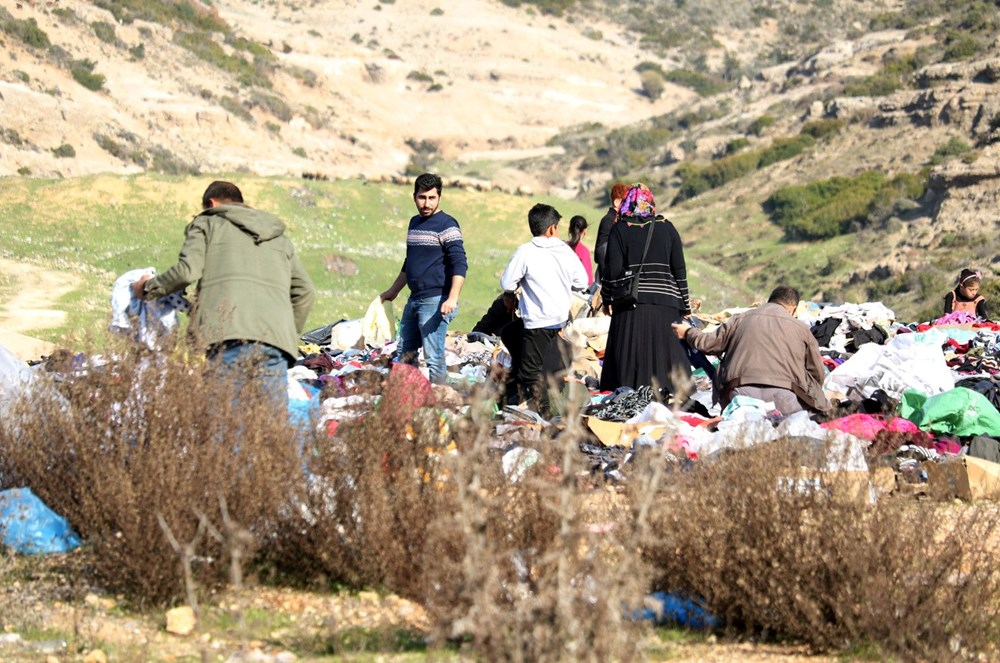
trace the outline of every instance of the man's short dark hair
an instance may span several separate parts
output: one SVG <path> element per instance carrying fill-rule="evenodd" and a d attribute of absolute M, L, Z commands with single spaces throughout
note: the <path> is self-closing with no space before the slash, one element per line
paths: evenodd
<path fill-rule="evenodd" d="M 533 236 L 537 237 L 543 235 L 549 226 L 556 225 L 561 218 L 560 214 L 554 207 L 542 203 L 538 203 L 532 207 L 528 214 L 529 227 Z"/>
<path fill-rule="evenodd" d="M 417 177 L 414 184 L 414 195 L 435 189 L 440 197 L 443 185 L 440 177 L 434 174 L 428 173 L 424 173 Z"/>
<path fill-rule="evenodd" d="M 213 181 L 205 191 L 202 198 L 202 203 L 203 209 L 208 209 L 211 205 L 211 200 L 213 199 L 221 203 L 244 203 L 243 198 L 240 190 L 236 185 L 225 181 Z"/>
<path fill-rule="evenodd" d="M 798 291 L 790 286 L 778 286 L 773 290 L 768 299 L 768 303 L 774 303 L 792 306 L 797 306 L 800 300 L 800 295 Z"/>

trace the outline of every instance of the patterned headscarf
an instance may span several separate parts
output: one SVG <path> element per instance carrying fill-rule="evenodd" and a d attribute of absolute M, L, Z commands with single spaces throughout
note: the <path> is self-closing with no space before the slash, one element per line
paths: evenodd
<path fill-rule="evenodd" d="M 656 218 L 656 210 L 655 201 L 652 193 L 644 184 L 636 183 L 629 188 L 618 209 L 619 216 L 623 219 L 647 221 Z"/>

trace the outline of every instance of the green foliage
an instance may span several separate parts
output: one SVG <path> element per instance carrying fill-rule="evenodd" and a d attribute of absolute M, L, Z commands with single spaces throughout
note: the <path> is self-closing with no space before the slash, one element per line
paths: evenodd
<path fill-rule="evenodd" d="M 15 76 L 14 77 L 21 81 L 25 83 L 29 83 L 31 79 L 29 75 L 25 72 L 21 70 L 15 70 L 11 73 Z"/>
<path fill-rule="evenodd" d="M 413 70 L 409 72 L 406 78 L 413 81 L 420 82 L 433 83 L 434 79 L 432 76 L 422 71 Z"/>
<path fill-rule="evenodd" d="M 665 79 L 669 82 L 686 87 L 693 90 L 703 97 L 712 96 L 730 89 L 729 83 L 721 78 L 713 75 L 685 69 L 675 69 L 666 72 Z"/>
<path fill-rule="evenodd" d="M 202 5 L 191 0 L 94 0 L 94 5 L 110 12 L 119 23 L 127 25 L 139 20 L 170 26 L 181 26 L 186 28 L 214 32 L 229 32 L 229 27 L 218 15 L 208 10 Z"/>
<path fill-rule="evenodd" d="M 139 60 L 144 59 L 145 55 L 145 47 L 143 43 L 140 43 L 128 49 L 133 60 Z"/>
<path fill-rule="evenodd" d="M 58 158 L 71 158 L 76 156 L 76 152 L 72 145 L 67 144 L 63 144 L 58 147 L 52 149 L 53 155 Z"/>
<path fill-rule="evenodd" d="M 804 123 L 800 131 L 801 134 L 808 135 L 817 140 L 821 140 L 837 133 L 844 127 L 845 123 L 843 119 L 821 119 Z"/>
<path fill-rule="evenodd" d="M 0 141 L 19 148 L 24 142 L 21 138 L 17 130 L 8 128 L 2 128 L 0 131 Z"/>
<path fill-rule="evenodd" d="M 648 97 L 651 101 L 655 101 L 661 97 L 665 88 L 665 84 L 663 76 L 657 72 L 652 70 L 641 72 L 640 77 L 641 88 L 644 96 Z"/>
<path fill-rule="evenodd" d="M 587 38 L 596 41 L 602 41 L 604 36 L 602 31 L 591 27 L 584 28 L 583 35 Z"/>
<path fill-rule="evenodd" d="M 827 239 L 846 232 L 853 222 L 865 220 L 879 193 L 885 185 L 885 175 L 877 171 L 867 171 L 855 177 L 844 177 L 838 176 L 805 185 L 786 186 L 778 190 L 764 204 L 770 211 L 772 220 L 784 230 L 786 238 L 792 240 Z"/>
<path fill-rule="evenodd" d="M 302 158 L 307 158 L 307 154 L 305 149 L 300 146 L 293 149 L 292 152 L 293 154 Z"/>
<path fill-rule="evenodd" d="M 96 64 L 94 61 L 87 59 L 74 61 L 70 64 L 70 73 L 75 80 L 86 88 L 92 91 L 98 91 L 102 90 L 106 79 L 104 75 L 94 72 Z"/>
<path fill-rule="evenodd" d="M 38 25 L 34 17 L 22 20 L 14 18 L 6 9 L 0 8 L 0 30 L 18 39 L 27 46 L 36 49 L 47 49 L 51 44 L 47 35 Z"/>
<path fill-rule="evenodd" d="M 951 157 L 963 155 L 971 150 L 970 145 L 964 141 L 956 137 L 951 137 L 947 143 L 938 147 L 931 157 L 929 163 L 932 165 L 938 165 Z"/>
<path fill-rule="evenodd" d="M 951 32 L 946 39 L 946 48 L 942 56 L 942 60 L 948 62 L 970 59 L 979 53 L 982 47 L 977 39 L 967 34 L 956 32 Z"/>
<path fill-rule="evenodd" d="M 730 141 L 726 144 L 725 151 L 725 155 L 733 154 L 740 151 L 749 146 L 749 140 L 745 138 L 741 137 Z"/>
<path fill-rule="evenodd" d="M 229 54 L 206 32 L 196 33 L 177 31 L 174 35 L 174 42 L 188 50 L 200 59 L 224 71 L 234 74 L 239 82 L 245 86 L 257 86 L 269 88 L 273 85 L 267 75 L 270 65 L 270 50 L 264 58 L 255 57 L 253 64 L 237 54 Z"/>
<path fill-rule="evenodd" d="M 879 73 L 863 78 L 851 78 L 844 84 L 844 95 L 850 97 L 871 96 L 869 97 L 886 96 L 902 88 L 902 84 L 898 77 L 884 73 Z"/>
<path fill-rule="evenodd" d="M 755 119 L 747 128 L 747 133 L 756 136 L 761 136 L 765 129 L 775 124 L 776 119 L 773 115 L 765 114 Z"/>
<path fill-rule="evenodd" d="M 56 7 L 52 9 L 52 14 L 58 18 L 63 24 L 74 24 L 78 19 L 78 17 L 73 9 L 66 7 Z"/>
<path fill-rule="evenodd" d="M 679 190 L 673 202 L 675 204 L 694 197 L 708 190 L 722 186 L 731 181 L 774 163 L 794 157 L 815 143 L 812 137 L 806 134 L 791 138 L 776 138 L 769 147 L 749 151 L 729 154 L 703 167 L 690 163 L 679 166 L 675 174 L 679 180 Z"/>
<path fill-rule="evenodd" d="M 108 22 L 100 21 L 91 22 L 91 27 L 94 33 L 101 41 L 112 45 L 116 45 L 120 43 L 117 37 L 114 26 Z"/>
<path fill-rule="evenodd" d="M 538 9 L 543 15 L 562 16 L 564 12 L 572 7 L 576 4 L 576 0 L 502 0 L 503 4 L 516 8 L 525 5 L 529 6 L 529 10 L 533 7 Z"/>
<path fill-rule="evenodd" d="M 26 166 L 21 166 L 23 167 L 19 167 L 17 171 L 18 175 L 25 176 L 30 176 L 31 174 L 31 169 Z"/>
<path fill-rule="evenodd" d="M 258 91 L 254 91 L 250 96 L 249 103 L 251 108 L 256 107 L 262 108 L 281 121 L 286 122 L 290 121 L 292 117 L 292 112 L 290 106 L 280 97 L 276 95 Z"/>
<path fill-rule="evenodd" d="M 236 99 L 230 96 L 224 96 L 219 101 L 219 105 L 228 112 L 244 120 L 249 123 L 253 123 L 253 117 L 248 109 Z"/>
<path fill-rule="evenodd" d="M 133 163 L 145 167 L 147 163 L 146 156 L 134 143 L 136 139 L 133 135 L 129 134 L 121 136 L 125 142 L 120 142 L 109 135 L 95 132 L 93 137 L 98 146 L 102 148 L 104 151 L 126 163 Z"/>
<path fill-rule="evenodd" d="M 436 7 L 431 10 L 430 15 L 433 16 L 440 16 L 444 14 L 444 10 L 440 7 Z"/>
<path fill-rule="evenodd" d="M 289 74 L 298 80 L 307 87 L 314 88 L 318 85 L 318 77 L 315 71 L 294 65 L 283 65 L 283 69 Z"/>

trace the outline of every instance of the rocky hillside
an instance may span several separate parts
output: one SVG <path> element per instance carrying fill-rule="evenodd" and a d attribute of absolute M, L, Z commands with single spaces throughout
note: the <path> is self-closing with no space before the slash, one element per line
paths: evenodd
<path fill-rule="evenodd" d="M 612 179 L 648 180 L 681 229 L 690 252 L 752 290 L 764 292 L 777 280 L 795 282 L 812 298 L 885 300 L 906 318 L 929 314 L 963 265 L 986 270 L 987 290 L 998 297 L 997 261 L 1000 50 L 995 4 L 968 0 L 945 4 L 922 0 L 832 0 L 711 3 L 493 0 L 374 2 L 259 0 L 22 1 L 0 9 L 0 175 L 47 177 L 150 170 L 172 173 L 246 172 L 334 177 L 394 178 L 428 167 L 479 186 L 577 196 L 599 205 Z M 775 201 L 807 207 L 781 217 Z M 839 186 L 849 193 L 809 205 Z M 705 294 L 711 307 L 739 304 Z"/>

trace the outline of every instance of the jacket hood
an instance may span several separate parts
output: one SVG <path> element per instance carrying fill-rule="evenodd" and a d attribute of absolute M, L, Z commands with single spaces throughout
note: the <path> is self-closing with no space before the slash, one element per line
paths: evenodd
<path fill-rule="evenodd" d="M 558 237 L 534 236 L 531 241 L 532 244 L 540 248 L 551 249 L 563 246 L 568 246 L 565 241 Z"/>
<path fill-rule="evenodd" d="M 239 228 L 253 239 L 256 244 L 275 239 L 284 233 L 286 226 L 279 218 L 269 213 L 238 204 L 227 204 L 204 210 L 200 215 L 222 217 Z"/>

